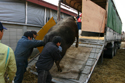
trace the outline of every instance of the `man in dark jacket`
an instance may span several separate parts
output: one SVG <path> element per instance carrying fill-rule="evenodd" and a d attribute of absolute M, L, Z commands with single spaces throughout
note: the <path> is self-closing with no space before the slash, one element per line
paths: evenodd
<path fill-rule="evenodd" d="M 22 38 L 18 41 L 17 46 L 14 53 L 15 53 L 16 62 L 17 68 L 16 76 L 14 80 L 14 83 L 22 83 L 23 78 L 23 74 L 25 73 L 27 65 L 28 65 L 28 57 L 30 56 L 32 49 L 32 48 L 42 46 L 44 46 L 44 42 L 39 40 L 32 40 L 33 36 L 33 33 L 30 31 L 28 31 L 24 33 L 24 37 L 23 35 Z"/>
<path fill-rule="evenodd" d="M 37 32 L 32 30 L 31 32 L 33 33 L 33 37 L 34 39 L 38 36 Z"/>
<path fill-rule="evenodd" d="M 62 58 L 60 54 L 60 52 L 58 48 L 61 44 L 62 38 L 60 36 L 56 36 L 54 37 L 52 42 L 48 42 L 43 49 L 36 64 L 38 75 L 38 83 L 51 83 L 52 77 L 49 71 L 52 67 L 54 63 L 54 61 L 58 61 Z"/>

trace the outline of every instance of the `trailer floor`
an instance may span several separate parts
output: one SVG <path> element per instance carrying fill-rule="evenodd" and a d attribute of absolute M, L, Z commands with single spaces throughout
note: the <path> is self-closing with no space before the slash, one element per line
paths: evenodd
<path fill-rule="evenodd" d="M 57 66 L 54 64 L 54 65 L 50 71 L 50 72 L 54 78 L 55 77 L 56 77 L 68 79 L 78 79 L 79 78 L 79 74 L 82 70 L 82 68 L 85 64 L 89 56 L 92 49 L 93 48 L 88 47 L 84 47 L 80 46 L 77 48 L 73 46 L 71 47 L 67 50 L 66 54 L 61 61 L 60 65 L 62 68 L 62 72 L 58 72 Z"/>

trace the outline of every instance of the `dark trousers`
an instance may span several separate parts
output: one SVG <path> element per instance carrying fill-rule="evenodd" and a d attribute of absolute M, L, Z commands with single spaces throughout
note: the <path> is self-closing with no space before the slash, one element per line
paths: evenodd
<path fill-rule="evenodd" d="M 52 77 L 49 71 L 41 70 L 43 71 L 38 72 L 38 83 L 51 83 Z"/>
<path fill-rule="evenodd" d="M 26 65 L 27 67 L 26 63 L 16 63 L 17 67 L 17 70 L 16 75 L 14 81 L 14 83 L 22 83 L 24 73 L 26 72 Z"/>

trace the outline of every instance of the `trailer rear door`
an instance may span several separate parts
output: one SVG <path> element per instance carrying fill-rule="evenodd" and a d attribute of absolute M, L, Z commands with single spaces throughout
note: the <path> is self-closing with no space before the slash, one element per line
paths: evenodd
<path fill-rule="evenodd" d="M 104 33 L 105 25 L 105 18 L 106 10 L 99 6 L 93 2 L 89 0 L 83 0 L 82 3 L 82 31 L 95 32 L 100 33 Z"/>

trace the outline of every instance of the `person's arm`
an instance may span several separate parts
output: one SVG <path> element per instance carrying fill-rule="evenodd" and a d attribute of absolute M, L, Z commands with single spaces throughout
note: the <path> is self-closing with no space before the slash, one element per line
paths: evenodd
<path fill-rule="evenodd" d="M 61 60 L 62 56 L 61 57 L 60 52 L 57 48 L 53 53 L 53 58 L 56 62 L 57 61 Z"/>
<path fill-rule="evenodd" d="M 54 59 L 54 60 L 58 69 L 58 71 L 62 72 L 62 70 L 59 64 L 61 59 L 62 59 L 62 55 L 61 57 L 59 49 L 55 49 L 57 50 L 53 53 Z"/>
<path fill-rule="evenodd" d="M 7 68 L 8 67 L 9 80 L 11 83 L 13 79 L 14 79 L 16 71 L 17 71 L 16 65 L 15 56 L 13 51 L 10 47 L 9 50 L 10 48 L 9 57 L 10 57 L 8 61 L 9 61 L 8 64 Z"/>
<path fill-rule="evenodd" d="M 42 41 L 40 40 L 31 40 L 27 43 L 29 43 L 29 47 L 33 48 L 43 46 L 46 44 Z"/>

